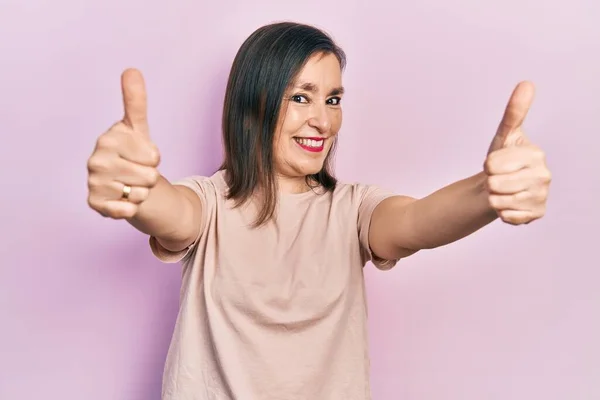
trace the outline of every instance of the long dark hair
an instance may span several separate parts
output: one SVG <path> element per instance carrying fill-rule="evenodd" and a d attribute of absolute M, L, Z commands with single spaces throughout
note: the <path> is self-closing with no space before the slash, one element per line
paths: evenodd
<path fill-rule="evenodd" d="M 228 199 L 234 199 L 237 206 L 241 205 L 250 199 L 258 188 L 261 192 L 261 208 L 254 225 L 259 227 L 273 217 L 277 203 L 277 186 L 274 167 L 273 142 L 284 94 L 310 57 L 316 54 L 335 54 L 343 70 L 347 61 L 345 54 L 329 35 L 316 27 L 292 22 L 280 22 L 261 27 L 249 36 L 241 46 L 234 60 L 229 77 L 225 97 L 222 121 L 222 128 L 224 151 L 224 161 L 219 170 L 225 170 L 225 178 L 229 188 Z M 315 174 L 306 177 L 307 183 L 321 187 L 327 191 L 334 191 L 337 181 L 332 170 L 332 160 L 335 142 L 325 160 L 322 170 Z"/>

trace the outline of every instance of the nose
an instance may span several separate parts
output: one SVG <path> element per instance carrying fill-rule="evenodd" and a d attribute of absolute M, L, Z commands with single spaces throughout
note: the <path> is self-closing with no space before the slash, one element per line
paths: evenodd
<path fill-rule="evenodd" d="M 308 121 L 309 126 L 319 131 L 319 133 L 323 134 L 329 131 L 331 127 L 331 118 L 328 112 L 327 106 L 323 104 L 323 105 L 314 104 L 311 111 L 311 115 Z"/>

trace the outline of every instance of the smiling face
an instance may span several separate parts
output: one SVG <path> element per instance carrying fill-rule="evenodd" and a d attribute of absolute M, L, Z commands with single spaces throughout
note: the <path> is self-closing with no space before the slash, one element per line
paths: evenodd
<path fill-rule="evenodd" d="M 340 63 L 334 54 L 315 54 L 310 58 L 286 92 L 283 101 L 274 141 L 274 161 L 280 190 L 286 192 L 306 191 L 305 177 L 320 172 L 342 124 L 341 99 L 343 92 Z"/>

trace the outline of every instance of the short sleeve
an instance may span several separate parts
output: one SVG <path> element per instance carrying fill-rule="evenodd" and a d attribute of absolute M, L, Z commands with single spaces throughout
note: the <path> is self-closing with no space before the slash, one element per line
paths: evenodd
<path fill-rule="evenodd" d="M 208 216 L 211 215 L 215 205 L 215 190 L 213 185 L 209 178 L 200 176 L 192 176 L 173 182 L 173 185 L 179 185 L 187 187 L 193 190 L 197 195 L 201 202 L 203 211 L 201 225 L 199 232 L 193 243 L 186 248 L 177 252 L 173 252 L 163 247 L 154 236 L 150 236 L 149 240 L 149 244 L 152 252 L 155 257 L 162 262 L 167 263 L 176 263 L 182 261 L 192 254 L 206 228 Z"/>
<path fill-rule="evenodd" d="M 384 270 L 388 270 L 395 266 L 398 260 L 388 260 L 379 258 L 372 252 L 369 240 L 369 231 L 373 212 L 378 205 L 386 198 L 393 196 L 393 194 L 376 186 L 365 186 L 362 190 L 362 194 L 358 214 L 358 227 L 359 239 L 363 254 L 363 263 L 370 261 L 379 269 Z"/>

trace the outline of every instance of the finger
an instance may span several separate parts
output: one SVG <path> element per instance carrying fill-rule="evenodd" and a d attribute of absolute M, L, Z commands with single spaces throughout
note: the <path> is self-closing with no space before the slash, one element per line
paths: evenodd
<path fill-rule="evenodd" d="M 129 185 L 131 188 L 130 192 L 126 200 L 123 198 L 124 188 L 124 184 L 120 182 L 114 181 L 109 186 L 110 190 L 110 194 L 105 199 L 110 201 L 117 200 L 121 200 L 129 202 L 135 204 L 140 204 L 148 198 L 150 191 L 148 187 L 139 186 L 135 186 Z"/>
<path fill-rule="evenodd" d="M 95 185 L 91 183 L 87 184 L 90 190 L 90 196 L 95 199 L 98 204 L 106 201 L 125 200 L 134 204 L 140 204 L 148 198 L 150 192 L 150 188 L 139 186 L 133 186 L 129 185 L 131 189 L 127 199 L 123 199 L 124 188 L 124 184 L 116 181 L 112 181 L 102 185 Z"/>
<path fill-rule="evenodd" d="M 138 204 L 144 201 L 149 195 L 150 187 L 146 186 L 136 186 L 132 184 L 128 184 L 114 180 L 108 180 L 105 178 L 93 176 L 88 179 L 88 188 L 91 197 L 98 199 L 98 201 L 115 200 L 119 200 L 124 198 L 124 190 L 125 184 L 131 188 L 127 200 L 130 202 Z"/>
<path fill-rule="evenodd" d="M 492 194 L 513 194 L 524 191 L 535 186 L 540 183 L 539 175 L 535 169 L 525 168 L 512 173 L 493 175 L 488 176 L 486 184 L 488 191 Z"/>
<path fill-rule="evenodd" d="M 124 117 L 123 122 L 136 131 L 148 136 L 147 109 L 147 97 L 144 79 L 140 71 L 133 69 L 128 69 L 123 72 L 121 79 L 122 93 L 124 105 Z"/>
<path fill-rule="evenodd" d="M 498 215 L 503 222 L 513 225 L 517 225 L 526 224 L 532 222 L 540 217 L 536 215 L 531 211 L 519 210 L 504 210 L 500 211 Z"/>
<path fill-rule="evenodd" d="M 489 154 L 484 163 L 484 170 L 488 175 L 505 174 L 512 173 L 527 167 L 532 167 L 545 162 L 545 153 L 540 149 L 535 146 L 529 145 L 528 146 L 510 147 L 503 148 L 496 150 Z"/>
<path fill-rule="evenodd" d="M 108 217 L 115 219 L 119 219 L 132 218 L 136 214 L 138 209 L 138 205 L 130 202 L 120 200 L 108 201 L 102 201 L 91 197 L 87 200 L 90 207 L 95 210 L 103 216 Z"/>
<path fill-rule="evenodd" d="M 511 132 L 521 127 L 525 119 L 533 101 L 535 89 L 532 83 L 525 81 L 518 84 L 514 90 L 508 102 L 503 116 L 496 133 L 496 140 L 504 141 Z"/>
<path fill-rule="evenodd" d="M 104 178 L 96 176 L 91 176 L 88 180 L 88 188 L 91 198 L 97 199 L 97 203 L 108 200 L 120 200 L 124 198 L 124 189 L 125 185 L 129 186 L 131 189 L 127 199 L 130 202 L 138 204 L 144 201 L 148 198 L 151 188 L 147 186 L 136 186 L 132 184 L 126 184 L 120 181 L 108 180 Z"/>
<path fill-rule="evenodd" d="M 511 210 L 524 211 L 531 210 L 534 204 L 534 197 L 532 193 L 526 190 L 514 194 L 504 195 L 496 195 L 494 194 L 489 196 L 489 202 L 490 206 L 496 210 Z"/>
<path fill-rule="evenodd" d="M 158 181 L 160 175 L 157 169 L 128 161 L 113 154 L 97 154 L 90 158 L 88 162 L 88 166 L 89 176 L 88 180 L 90 185 L 94 187 L 99 187 L 106 184 L 107 181 L 117 181 L 132 186 L 154 187 Z"/>
<path fill-rule="evenodd" d="M 141 186 L 150 188 L 155 186 L 159 178 L 159 174 L 156 168 L 145 166 L 122 159 L 117 159 L 115 162 L 114 169 L 111 176 L 116 181 L 131 186 Z"/>
<path fill-rule="evenodd" d="M 132 135 L 117 126 L 110 131 L 99 138 L 96 147 L 96 153 L 100 153 L 104 156 L 108 153 L 115 153 L 119 156 L 129 161 L 148 166 L 157 167 L 160 162 L 160 155 L 158 149 L 152 142 L 145 138 L 136 135 Z"/>

